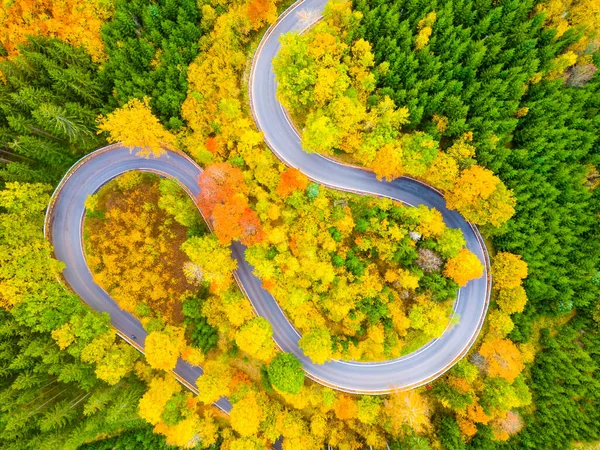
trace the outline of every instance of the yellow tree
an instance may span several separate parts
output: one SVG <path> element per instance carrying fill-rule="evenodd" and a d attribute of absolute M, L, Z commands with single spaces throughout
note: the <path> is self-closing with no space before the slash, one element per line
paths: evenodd
<path fill-rule="evenodd" d="M 521 286 L 508 289 L 501 289 L 498 293 L 496 300 L 497 304 L 502 311 L 508 314 L 518 313 L 523 311 L 527 300 L 526 290 Z"/>
<path fill-rule="evenodd" d="M 232 273 L 237 267 L 237 263 L 231 256 L 231 250 L 227 246 L 220 244 L 217 238 L 212 234 L 199 237 L 193 237 L 187 240 L 182 244 L 181 248 L 195 265 L 201 268 L 203 272 L 203 278 L 207 281 L 211 283 L 211 291 L 215 293 L 221 293 L 227 290 L 233 281 Z"/>
<path fill-rule="evenodd" d="M 438 17 L 435 11 L 431 11 L 433 12 L 428 13 L 425 18 L 418 22 L 418 28 L 419 32 L 415 40 L 415 49 L 420 50 L 424 48 L 428 43 L 430 37 L 432 33 L 432 27 Z"/>
<path fill-rule="evenodd" d="M 0 45 L 3 46 L 9 57 L 18 54 L 18 45 L 24 42 L 29 35 L 37 35 L 53 37 L 74 45 L 83 45 L 94 61 L 99 61 L 105 58 L 104 46 L 100 33 L 103 23 L 112 16 L 113 3 L 100 0 L 25 0 L 3 2 L 0 8 Z"/>
<path fill-rule="evenodd" d="M 408 391 L 394 391 L 384 402 L 384 412 L 389 419 L 393 431 L 395 435 L 399 434 L 404 426 L 407 425 L 418 433 L 422 432 L 430 426 L 429 417 L 429 406 L 426 399 L 421 394 L 414 390 Z"/>
<path fill-rule="evenodd" d="M 425 296 L 419 296 L 416 302 L 412 307 L 409 314 L 410 326 L 415 329 L 420 330 L 429 338 L 437 338 L 441 336 L 448 325 L 449 321 L 449 313 L 448 308 L 440 304 Z"/>
<path fill-rule="evenodd" d="M 153 115 L 149 105 L 149 98 L 145 97 L 141 100 L 134 98 L 122 107 L 104 116 L 98 117 L 98 133 L 105 132 L 109 133 L 108 142 L 121 142 L 130 149 L 139 148 L 137 155 L 144 157 L 159 156 L 164 153 L 164 147 L 175 146 L 175 136 L 164 128 L 157 118 Z"/>
<path fill-rule="evenodd" d="M 499 252 L 494 258 L 492 269 L 494 285 L 496 289 L 509 289 L 521 286 L 523 279 L 527 277 L 528 271 L 527 263 L 523 261 L 521 256 L 506 252 Z"/>
<path fill-rule="evenodd" d="M 150 366 L 155 369 L 159 369 L 169 371 L 174 369 L 181 352 L 185 347 L 184 329 L 179 327 L 167 326 L 164 331 L 153 331 L 146 337 L 145 346 L 146 359 Z"/>
<path fill-rule="evenodd" d="M 202 448 L 207 448 L 216 442 L 218 435 L 218 427 L 214 420 L 212 413 L 206 410 L 203 420 L 193 412 L 188 412 L 188 416 L 179 421 L 176 425 L 168 426 L 161 422 L 156 425 L 154 429 L 155 433 L 163 434 L 166 438 L 167 444 L 181 448 L 197 448 L 200 440 Z"/>
<path fill-rule="evenodd" d="M 445 275 L 452 279 L 461 286 L 465 286 L 467 282 L 473 279 L 479 278 L 483 273 L 484 268 L 476 255 L 466 248 L 462 248 L 459 252 L 457 256 L 448 260 L 444 272 Z"/>
<path fill-rule="evenodd" d="M 216 401 L 222 396 L 229 395 L 229 386 L 233 378 L 232 372 L 227 363 L 217 360 L 217 361 L 208 361 L 203 368 L 205 372 L 198 379 L 196 383 L 199 391 L 198 399 L 205 404 L 210 404 Z"/>
<path fill-rule="evenodd" d="M 416 231 L 426 238 L 433 237 L 438 237 L 442 235 L 446 229 L 446 226 L 443 220 L 442 214 L 436 208 L 429 208 L 423 205 L 419 205 L 416 210 L 418 214 L 419 222 Z"/>
<path fill-rule="evenodd" d="M 150 383 L 149 388 L 139 401 L 138 407 L 140 416 L 154 426 L 160 422 L 164 407 L 172 396 L 176 393 L 181 391 L 182 388 L 173 375 L 168 374 L 164 377 L 154 378 Z"/>
<path fill-rule="evenodd" d="M 514 214 L 514 208 L 516 200 L 512 192 L 489 170 L 477 165 L 474 165 L 464 170 L 456 181 L 453 188 L 446 196 L 447 207 L 458 211 L 468 220 L 479 225 L 491 224 L 496 227 L 500 226 Z"/>
<path fill-rule="evenodd" d="M 255 30 L 259 29 L 263 24 L 276 22 L 277 14 L 277 9 L 273 0 L 252 0 L 248 5 L 248 16 L 252 22 Z"/>
<path fill-rule="evenodd" d="M 478 352 L 486 359 L 486 366 L 489 376 L 503 378 L 512 383 L 516 377 L 521 373 L 524 368 L 523 357 L 520 351 L 513 342 L 507 339 L 502 339 L 489 342 L 484 342 Z"/>
<path fill-rule="evenodd" d="M 135 349 L 128 344 L 122 341 L 115 343 L 115 332 L 110 330 L 96 338 L 84 347 L 81 353 L 81 359 L 85 362 L 93 362 L 97 365 L 95 372 L 97 377 L 111 385 L 117 384 L 125 375 L 133 370 L 135 362 L 139 355 Z"/>
<path fill-rule="evenodd" d="M 327 329 L 316 329 L 303 335 L 299 342 L 299 346 L 308 357 L 316 364 L 322 364 L 330 358 L 332 353 L 331 349 L 332 345 L 331 336 Z"/>
<path fill-rule="evenodd" d="M 240 328 L 235 337 L 235 342 L 241 350 L 262 361 L 268 362 L 275 354 L 275 349 L 274 342 L 272 338 L 273 332 L 270 324 L 264 317 L 255 317 Z"/>
<path fill-rule="evenodd" d="M 434 187 L 446 191 L 450 191 L 454 186 L 454 184 L 459 175 L 459 166 L 455 159 L 446 153 L 440 151 L 426 171 L 422 176 L 423 179 Z"/>
<path fill-rule="evenodd" d="M 334 404 L 334 411 L 338 419 L 343 420 L 347 420 L 352 419 L 357 417 L 358 411 L 357 405 L 353 397 L 349 395 L 341 393 Z"/>
<path fill-rule="evenodd" d="M 497 309 L 495 309 L 488 314 L 488 318 L 489 328 L 487 333 L 485 337 L 486 340 L 491 340 L 502 339 L 506 337 L 512 330 L 514 328 L 514 324 L 511 319 L 509 315 L 502 311 Z"/>
<path fill-rule="evenodd" d="M 231 425 L 240 435 L 246 437 L 256 435 L 263 417 L 264 413 L 262 406 L 258 402 L 257 397 L 255 393 L 250 393 L 241 400 L 234 404 L 230 413 Z"/>
<path fill-rule="evenodd" d="M 397 140 L 383 145 L 378 151 L 372 164 L 372 167 L 378 179 L 382 180 L 384 177 L 388 182 L 403 175 L 404 174 L 403 161 L 403 154 L 401 145 Z"/>
<path fill-rule="evenodd" d="M 357 417 L 359 421 L 365 424 L 370 425 L 375 423 L 378 417 L 381 410 L 381 406 L 382 402 L 380 397 L 375 396 L 365 395 L 358 401 L 357 406 L 358 406 Z"/>

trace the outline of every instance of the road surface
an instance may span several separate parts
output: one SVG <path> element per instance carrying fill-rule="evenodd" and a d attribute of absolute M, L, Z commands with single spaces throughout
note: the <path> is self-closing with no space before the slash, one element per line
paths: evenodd
<path fill-rule="evenodd" d="M 409 389 L 425 384 L 445 372 L 468 351 L 480 331 L 488 307 L 490 282 L 487 269 L 487 254 L 478 232 L 457 213 L 446 208 L 444 199 L 437 191 L 416 181 L 404 178 L 389 183 L 378 181 L 372 173 L 343 165 L 317 155 L 304 153 L 297 135 L 276 98 L 276 86 L 271 63 L 279 48 L 278 39 L 282 33 L 304 29 L 308 24 L 301 17 L 312 17 L 324 7 L 325 0 L 306 0 L 290 8 L 265 36 L 256 54 L 250 81 L 252 107 L 258 126 L 265 134 L 265 140 L 274 153 L 289 165 L 297 168 L 315 181 L 334 188 L 389 197 L 411 205 L 423 204 L 441 211 L 448 226 L 462 229 L 469 249 L 486 265 L 486 270 L 482 277 L 472 281 L 460 291 L 454 307 L 460 322 L 417 351 L 398 359 L 377 363 L 362 363 L 347 361 L 331 361 L 321 365 L 312 364 L 298 347 L 299 336 L 271 295 L 263 289 L 244 257 L 244 247 L 238 243 L 232 244 L 232 254 L 238 260 L 237 279 L 259 315 L 268 319 L 273 328 L 275 341 L 282 350 L 293 353 L 300 359 L 308 376 L 320 383 L 346 392 L 380 394 L 395 389 Z M 120 145 L 113 145 L 88 155 L 69 172 L 55 193 L 48 212 L 46 229 L 53 244 L 56 258 L 66 263 L 64 278 L 73 291 L 95 310 L 109 313 L 112 323 L 124 338 L 142 351 L 146 334 L 137 318 L 119 308 L 112 298 L 95 282 L 86 264 L 82 243 L 82 223 L 85 212 L 85 200 L 107 182 L 121 173 L 132 170 L 152 171 L 176 180 L 192 197 L 199 194 L 197 179 L 201 170 L 191 159 L 180 153 L 170 151 L 156 160 L 139 158 Z M 195 390 L 195 382 L 203 370 L 180 360 L 175 370 L 176 375 L 190 389 Z M 232 405 L 223 397 L 216 405 L 228 412 Z M 130 339 L 131 334 L 137 336 L 135 342 Z M 313 14 L 298 14 L 303 10 Z"/>

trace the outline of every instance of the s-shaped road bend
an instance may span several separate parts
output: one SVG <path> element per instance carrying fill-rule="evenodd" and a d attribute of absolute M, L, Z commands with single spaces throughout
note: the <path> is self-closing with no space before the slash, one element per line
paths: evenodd
<path fill-rule="evenodd" d="M 335 360 L 321 365 L 313 364 L 298 346 L 299 335 L 272 296 L 264 290 L 244 257 L 244 247 L 238 243 L 232 244 L 232 252 L 238 263 L 236 278 L 258 314 L 268 319 L 272 326 L 276 343 L 284 351 L 292 353 L 299 358 L 308 376 L 317 382 L 345 392 L 380 394 L 396 389 L 408 389 L 423 385 L 441 375 L 466 354 L 481 329 L 488 306 L 491 282 L 487 252 L 479 233 L 457 213 L 446 208 L 444 199 L 437 191 L 419 182 L 406 178 L 385 182 L 378 181 L 372 173 L 340 164 L 318 155 L 305 153 L 302 149 L 300 139 L 276 98 L 276 84 L 271 62 L 280 48 L 279 38 L 283 33 L 303 30 L 309 26 L 302 18 L 313 17 L 313 22 L 319 19 L 326 0 L 305 0 L 292 5 L 266 33 L 255 55 L 250 78 L 250 94 L 253 113 L 257 124 L 271 150 L 288 165 L 297 168 L 314 181 L 333 188 L 369 195 L 385 196 L 413 206 L 422 204 L 440 210 L 447 225 L 462 230 L 468 247 L 487 267 L 482 277 L 471 281 L 459 293 L 453 311 L 460 319 L 458 324 L 448 328 L 441 337 L 430 342 L 419 350 L 398 359 L 375 363 L 363 363 Z M 120 308 L 110 296 L 95 282 L 86 262 L 82 242 L 82 228 L 86 199 L 108 181 L 122 173 L 133 170 L 151 171 L 175 179 L 192 197 L 200 194 L 197 180 L 202 169 L 183 153 L 170 151 L 156 159 L 139 158 L 120 145 L 113 145 L 99 150 L 85 157 L 70 170 L 56 190 L 47 213 L 46 231 L 54 247 L 55 257 L 66 264 L 63 275 L 70 288 L 95 310 L 109 313 L 112 324 L 123 338 L 142 351 L 147 333 L 136 318 Z M 191 390 L 197 392 L 195 384 L 203 369 L 180 360 L 174 372 L 178 379 Z M 232 405 L 225 397 L 215 404 L 228 413 Z M 131 334 L 137 337 L 134 342 L 130 338 Z"/>

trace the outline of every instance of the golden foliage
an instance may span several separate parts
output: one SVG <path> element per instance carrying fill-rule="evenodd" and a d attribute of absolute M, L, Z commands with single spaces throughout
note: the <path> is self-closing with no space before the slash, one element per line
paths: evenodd
<path fill-rule="evenodd" d="M 376 175 L 379 180 L 386 179 L 386 181 L 391 181 L 402 176 L 405 172 L 403 167 L 402 148 L 398 143 L 387 143 L 379 149 L 372 164 L 372 167 Z"/>
<path fill-rule="evenodd" d="M 499 252 L 494 258 L 492 269 L 494 285 L 498 289 L 510 289 L 519 287 L 522 283 L 522 280 L 527 277 L 528 271 L 528 267 L 526 262 L 522 260 L 522 256 L 513 254 L 506 252 Z"/>
<path fill-rule="evenodd" d="M 19 0 L 17 1 L 3 1 L 0 7 L 0 45 L 4 46 L 9 56 L 18 55 L 18 45 L 25 42 L 28 35 L 54 37 L 73 45 L 83 45 L 94 61 L 100 61 L 106 58 L 103 42 L 100 33 L 103 23 L 109 19 L 112 14 L 112 3 L 100 0 Z"/>
<path fill-rule="evenodd" d="M 446 229 L 441 212 L 433 208 L 428 208 L 423 205 L 419 205 L 417 208 L 419 219 L 419 223 L 416 229 L 416 231 L 426 238 L 433 237 L 438 237 L 442 235 Z"/>
<path fill-rule="evenodd" d="M 357 417 L 358 411 L 357 405 L 353 397 L 344 393 L 340 393 L 334 405 L 334 411 L 337 418 L 341 420 L 347 420 L 352 419 Z"/>
<path fill-rule="evenodd" d="M 248 5 L 248 16 L 252 22 L 254 29 L 259 29 L 264 24 L 270 24 L 276 21 L 277 17 L 277 9 L 274 0 L 252 0 Z"/>
<path fill-rule="evenodd" d="M 236 334 L 235 341 L 238 346 L 241 350 L 262 361 L 267 362 L 275 355 L 275 345 L 272 337 L 273 331 L 269 322 L 265 319 L 261 317 L 257 317 L 244 324 Z"/>
<path fill-rule="evenodd" d="M 144 97 L 141 101 L 135 97 L 122 107 L 104 116 L 98 117 L 98 133 L 109 132 L 108 141 L 113 143 L 120 142 L 131 150 L 138 148 L 137 155 L 143 157 L 158 157 L 165 152 L 164 148 L 175 146 L 176 137 L 164 127 L 151 111 L 148 97 Z"/>
<path fill-rule="evenodd" d="M 415 390 L 407 391 L 394 391 L 384 402 L 384 412 L 390 421 L 393 433 L 398 436 L 402 429 L 406 424 L 418 433 L 422 432 L 430 426 L 429 417 L 430 409 L 426 398 Z"/>
<path fill-rule="evenodd" d="M 146 358 L 150 366 L 155 369 L 159 369 L 169 371 L 174 369 L 181 352 L 185 345 L 184 329 L 177 327 L 167 326 L 164 331 L 153 331 L 145 338 L 145 348 Z"/>
<path fill-rule="evenodd" d="M 331 350 L 332 342 L 330 333 L 325 329 L 319 329 L 304 334 L 299 342 L 299 346 L 308 357 L 311 358 L 312 362 L 318 364 L 324 364 L 331 356 Z"/>
<path fill-rule="evenodd" d="M 163 378 L 159 377 L 153 379 L 150 383 L 149 388 L 140 400 L 138 407 L 140 416 L 152 425 L 156 425 L 161 421 L 161 417 L 164 407 L 172 396 L 176 393 L 181 391 L 182 388 L 173 375 L 168 374 Z"/>
<path fill-rule="evenodd" d="M 157 206 L 159 194 L 157 181 L 143 182 L 144 178 L 137 178 L 136 172 L 130 172 L 115 180 L 115 183 L 123 185 L 127 189 L 123 190 L 113 184 L 106 185 L 99 194 L 104 199 L 103 210 L 106 211 L 103 220 L 91 217 L 86 218 L 86 257 L 96 282 L 103 286 L 120 307 L 131 313 L 135 313 L 137 305 L 144 303 L 153 311 L 162 313 L 163 317 L 172 324 L 180 320 L 178 302 L 185 291 L 194 288 L 186 279 L 182 269 L 183 263 L 187 258 L 179 247 L 186 237 L 185 228 L 173 221 L 168 221 L 168 215 Z"/>
<path fill-rule="evenodd" d="M 521 373 L 524 368 L 523 358 L 521 353 L 514 343 L 507 339 L 501 339 L 499 340 L 484 342 L 480 348 L 479 353 L 486 358 L 487 367 L 487 371 L 490 377 L 499 377 L 511 382 Z"/>
<path fill-rule="evenodd" d="M 242 436 L 246 437 L 256 435 L 258 431 L 260 423 L 263 417 L 264 412 L 262 406 L 259 405 L 256 394 L 250 393 L 241 400 L 234 404 L 230 414 L 232 428 Z"/>
<path fill-rule="evenodd" d="M 239 79 L 246 65 L 246 45 L 250 38 L 250 31 L 255 27 L 248 15 L 250 6 L 246 4 L 230 5 L 227 11 L 216 18 L 212 32 L 203 39 L 203 47 L 195 60 L 188 68 L 188 95 L 182 106 L 182 114 L 191 132 L 184 140 L 184 144 L 192 156 L 201 162 L 224 161 L 231 151 L 241 151 L 243 146 L 248 152 L 262 143 L 262 135 L 256 131 L 252 120 L 243 113 L 241 106 L 241 91 Z M 256 6 L 264 6 L 264 0 L 257 0 Z M 266 14 L 261 16 L 270 21 L 268 8 Z M 203 5 L 203 15 L 208 5 Z"/>
<path fill-rule="evenodd" d="M 449 323 L 449 308 L 441 304 L 435 302 L 431 299 L 425 296 L 418 296 L 416 302 L 412 307 L 409 314 L 410 323 L 412 328 L 420 330 L 429 338 L 438 338 L 442 335 Z"/>
<path fill-rule="evenodd" d="M 181 248 L 194 264 L 201 268 L 203 272 L 203 278 L 211 284 L 211 292 L 218 294 L 223 293 L 232 285 L 233 281 L 232 273 L 237 267 L 237 261 L 232 258 L 230 248 L 221 244 L 213 234 L 200 237 L 193 237 L 185 241 L 181 246 Z"/>
<path fill-rule="evenodd" d="M 432 27 L 438 17 L 435 11 L 431 11 L 433 12 L 428 13 L 425 18 L 418 22 L 418 28 L 419 31 L 415 40 L 415 50 L 420 50 L 424 48 L 428 43 L 430 37 L 432 33 Z"/>
<path fill-rule="evenodd" d="M 203 368 L 205 372 L 198 379 L 196 383 L 199 391 L 198 397 L 201 402 L 208 405 L 216 401 L 222 396 L 229 395 L 229 387 L 233 378 L 233 373 L 227 364 L 222 361 L 208 361 Z"/>
<path fill-rule="evenodd" d="M 96 364 L 95 375 L 100 379 L 111 385 L 117 384 L 122 378 L 133 370 L 135 361 L 138 359 L 139 355 L 135 349 L 124 341 L 115 342 L 115 333 L 112 329 L 97 337 L 90 343 L 84 347 L 81 353 L 81 360 L 85 362 L 92 362 Z"/>
<path fill-rule="evenodd" d="M 491 224 L 496 227 L 500 226 L 514 214 L 514 208 L 516 200 L 512 192 L 489 170 L 477 165 L 474 165 L 462 171 L 452 190 L 447 193 L 446 200 L 448 208 L 457 210 L 468 220 L 479 225 Z"/>
<path fill-rule="evenodd" d="M 61 350 L 65 349 L 75 341 L 75 336 L 72 329 L 70 323 L 64 323 L 60 328 L 53 330 L 51 334 L 53 339 L 54 339 Z"/>
<path fill-rule="evenodd" d="M 434 187 L 446 191 L 450 191 L 454 186 L 454 184 L 459 175 L 459 166 L 455 159 L 446 153 L 442 152 L 438 152 L 438 153 L 430 166 L 422 176 L 425 181 Z"/>
<path fill-rule="evenodd" d="M 444 272 L 444 274 L 452 279 L 461 286 L 465 286 L 470 280 L 478 278 L 483 274 L 484 267 L 477 256 L 469 250 L 465 248 L 461 249 L 456 257 L 452 258 L 447 262 Z"/>
<path fill-rule="evenodd" d="M 504 312 L 508 314 L 518 313 L 524 310 L 527 299 L 526 290 L 521 286 L 508 289 L 501 289 L 498 293 L 496 300 L 500 309 Z"/>

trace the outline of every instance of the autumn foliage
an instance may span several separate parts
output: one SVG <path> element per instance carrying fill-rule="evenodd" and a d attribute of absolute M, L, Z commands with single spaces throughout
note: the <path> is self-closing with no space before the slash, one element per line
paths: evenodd
<path fill-rule="evenodd" d="M 140 416 L 150 423 L 154 425 L 158 424 L 161 420 L 163 409 L 169 400 L 175 393 L 180 392 L 182 388 L 173 375 L 169 374 L 163 378 L 159 377 L 154 378 L 151 382 L 148 390 L 141 399 L 139 403 L 139 410 Z"/>
<path fill-rule="evenodd" d="M 267 23 L 269 24 L 275 22 L 277 15 L 277 9 L 274 0 L 252 0 L 248 5 L 248 15 L 255 29 L 259 29 L 263 24 Z"/>
<path fill-rule="evenodd" d="M 522 260 L 521 256 L 506 252 L 499 252 L 494 258 L 492 268 L 494 287 L 497 292 L 496 300 L 501 310 L 508 314 L 511 314 L 523 311 L 527 300 L 527 295 L 522 285 L 523 280 L 528 276 L 528 267 L 526 262 Z"/>
<path fill-rule="evenodd" d="M 490 224 L 498 228 L 514 214 L 516 201 L 513 193 L 507 189 L 500 179 L 489 170 L 480 166 L 475 165 L 462 171 L 453 188 L 446 196 L 447 206 L 460 212 L 467 220 L 479 225 Z"/>
<path fill-rule="evenodd" d="M 524 368 L 523 358 L 521 353 L 514 343 L 507 339 L 503 339 L 491 342 L 484 342 L 480 348 L 479 353 L 486 358 L 488 374 L 492 377 L 500 377 L 512 382 L 521 372 Z"/>
<path fill-rule="evenodd" d="M 99 117 L 98 122 L 99 133 L 107 131 L 109 142 L 122 142 L 124 146 L 131 149 L 138 148 L 137 154 L 142 157 L 159 156 L 165 152 L 164 148 L 174 146 L 176 138 L 171 132 L 167 131 L 157 118 L 153 115 L 149 103 L 149 98 L 145 97 L 141 100 L 134 98 L 122 107 L 104 116 Z"/>
<path fill-rule="evenodd" d="M 384 403 L 384 412 L 391 422 L 391 426 L 394 434 L 399 434 L 405 425 L 408 426 L 417 432 L 423 432 L 429 425 L 429 420 L 430 408 L 427 399 L 417 391 L 413 390 L 407 391 L 397 391 L 392 393 Z"/>
<path fill-rule="evenodd" d="M 179 299 L 185 291 L 194 287 L 186 278 L 182 269 L 187 257 L 179 248 L 186 238 L 185 228 L 171 219 L 168 213 L 158 206 L 160 195 L 157 178 L 137 172 L 128 172 L 106 186 L 97 194 L 91 197 L 86 204 L 88 208 L 85 224 L 87 233 L 86 246 L 87 260 L 96 281 L 105 288 L 124 310 L 134 313 L 139 304 L 145 303 L 154 312 L 160 312 L 167 321 L 174 323 L 181 319 Z"/>
<path fill-rule="evenodd" d="M 510 289 L 519 287 L 522 283 L 522 280 L 527 277 L 528 271 L 527 263 L 523 261 L 521 256 L 505 252 L 499 252 L 494 258 L 494 262 L 492 266 L 492 270 L 494 279 L 494 283 L 498 289 Z"/>
<path fill-rule="evenodd" d="M 263 235 L 262 226 L 256 212 L 250 208 L 247 197 L 249 188 L 245 182 L 241 170 L 228 163 L 220 163 L 209 166 L 199 177 L 200 192 L 197 201 L 204 215 L 211 223 L 220 242 L 226 244 L 236 239 L 247 245 L 262 241 Z"/>
<path fill-rule="evenodd" d="M 283 198 L 287 197 L 296 190 L 304 190 L 308 187 L 309 182 L 308 178 L 301 172 L 297 169 L 291 168 L 284 171 L 281 175 L 281 180 L 277 187 L 277 193 Z"/>
<path fill-rule="evenodd" d="M 185 346 L 184 329 L 170 326 L 162 331 L 153 331 L 145 338 L 145 348 L 146 358 L 150 366 L 154 368 L 169 371 L 174 369 L 181 352 Z"/>
<path fill-rule="evenodd" d="M 110 2 L 104 2 L 100 0 L 22 0 L 2 2 L 0 9 L 0 43 L 6 50 L 9 57 L 18 54 L 18 45 L 24 43 L 28 35 L 54 37 L 74 45 L 83 45 L 94 61 L 99 61 L 105 58 L 104 46 L 100 33 L 103 24 L 112 15 L 112 7 Z"/>
<path fill-rule="evenodd" d="M 449 260 L 445 269 L 445 274 L 451 278 L 460 285 L 464 286 L 472 279 L 479 278 L 483 273 L 484 268 L 478 257 L 473 253 L 467 249 L 461 249 L 457 256 Z"/>

